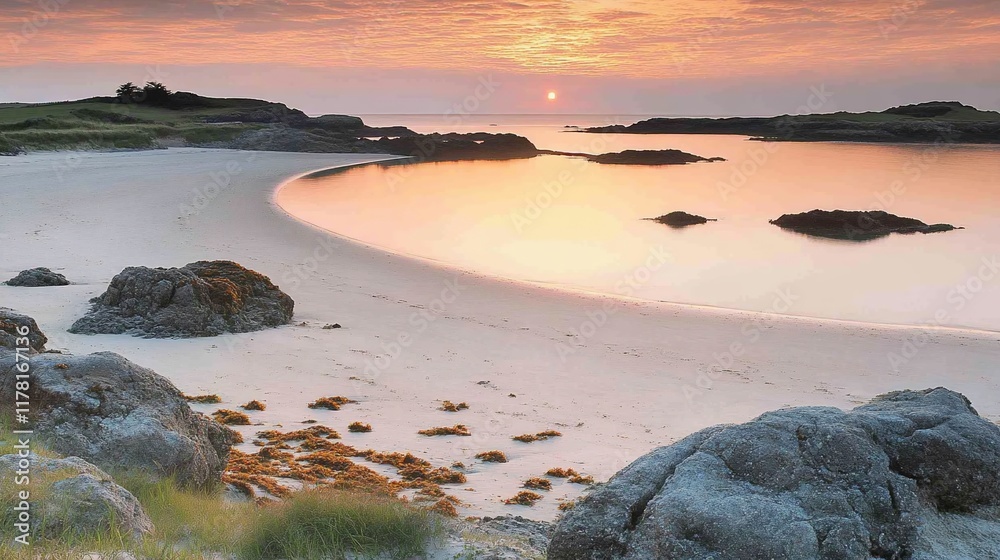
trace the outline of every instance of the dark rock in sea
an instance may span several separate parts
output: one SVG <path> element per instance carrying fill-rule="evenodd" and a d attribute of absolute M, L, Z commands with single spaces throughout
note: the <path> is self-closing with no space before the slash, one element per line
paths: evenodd
<path fill-rule="evenodd" d="M 929 225 L 916 219 L 897 216 L 883 211 L 849 211 L 837 210 L 831 211 L 813 210 L 805 213 L 784 215 L 769 222 L 782 228 L 808 235 L 827 238 L 854 241 L 866 241 L 886 236 L 892 233 L 910 234 L 915 233 L 932 233 L 963 229 L 947 224 Z"/>
<path fill-rule="evenodd" d="M 1000 428 L 979 416 L 965 396 L 945 389 L 888 393 L 850 412 L 825 407 L 804 407 L 770 412 L 744 425 L 711 427 L 638 459 L 578 503 L 559 523 L 548 550 L 549 560 L 604 560 L 664 558 L 675 560 L 828 560 L 1000 558 Z"/>
<path fill-rule="evenodd" d="M 16 276 L 5 283 L 10 286 L 29 287 L 37 287 L 60 286 L 69 285 L 69 281 L 62 274 L 56 273 L 45 267 L 36 268 L 22 271 Z"/>
<path fill-rule="evenodd" d="M 167 379 L 116 354 L 104 352 L 85 356 L 42 354 L 31 357 L 31 397 L 33 428 L 36 437 L 51 450 L 63 455 L 80 457 L 105 469 L 131 472 L 158 477 L 175 477 L 180 484 L 191 487 L 209 487 L 219 482 L 236 434 L 227 428 L 190 408 L 180 391 Z M 17 371 L 15 355 L 0 355 L 0 396 L 7 402 L 14 402 L 15 378 Z"/>
<path fill-rule="evenodd" d="M 652 118 L 629 125 L 616 125 L 587 128 L 581 132 L 609 134 L 728 134 L 749 136 L 756 140 L 775 141 L 833 141 L 856 142 L 931 143 L 1000 143 L 1000 113 L 980 110 L 957 102 L 932 102 L 889 109 L 883 112 L 786 115 L 771 117 L 689 118 Z"/>
<path fill-rule="evenodd" d="M 44 333 L 40 330 L 36 322 L 33 318 L 16 312 L 8 308 L 0 307 L 0 353 L 6 350 L 14 350 L 18 348 L 24 348 L 25 344 L 19 344 L 17 339 L 27 337 L 29 353 L 40 352 L 44 351 L 44 347 L 48 340 Z M 22 334 L 26 329 L 27 335 Z"/>
<path fill-rule="evenodd" d="M 77 457 L 53 458 L 32 454 L 27 458 L 30 462 L 31 482 L 37 488 L 45 487 L 45 492 L 32 492 L 32 496 L 37 499 L 31 503 L 34 526 L 38 528 L 38 537 L 49 539 L 56 539 L 67 534 L 82 536 L 108 535 L 113 532 L 137 538 L 153 532 L 154 527 L 138 500 L 127 490 L 119 485 L 106 473 L 94 465 Z M 19 470 L 23 470 L 19 465 L 22 457 L 13 454 L 0 456 L 0 471 L 4 480 L 13 480 Z"/>
<path fill-rule="evenodd" d="M 376 146 L 387 153 L 412 157 L 420 161 L 505 160 L 531 158 L 539 154 L 537 148 L 526 138 L 512 134 L 473 133 L 467 134 L 449 133 L 393 138 L 382 138 L 375 142 Z"/>
<path fill-rule="evenodd" d="M 722 158 L 706 158 L 678 150 L 670 149 L 666 150 L 627 150 L 623 152 L 589 156 L 589 160 L 597 163 L 606 164 L 631 165 L 675 165 L 704 162 L 726 161 Z"/>
<path fill-rule="evenodd" d="M 88 314 L 74 323 L 69 331 L 78 334 L 126 334 L 155 338 L 216 336 L 220 334 L 250 332 L 287 324 L 292 319 L 294 302 L 265 276 L 229 261 L 200 261 L 181 268 L 161 268 L 131 267 L 116 275 L 105 293 L 92 300 L 93 305 Z"/>
<path fill-rule="evenodd" d="M 676 228 L 680 228 L 692 225 L 704 224 L 711 221 L 717 221 L 714 219 L 709 219 L 698 215 L 694 215 L 681 211 L 677 211 L 655 218 L 649 218 L 653 221 Z"/>

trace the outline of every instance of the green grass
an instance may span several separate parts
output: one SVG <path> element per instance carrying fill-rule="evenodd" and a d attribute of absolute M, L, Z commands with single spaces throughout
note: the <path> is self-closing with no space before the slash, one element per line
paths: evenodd
<path fill-rule="evenodd" d="M 431 512 L 416 509 L 391 498 L 325 489 L 297 492 L 284 502 L 261 506 L 251 502 L 235 503 L 224 501 L 221 490 L 212 491 L 183 489 L 170 480 L 155 480 L 141 475 L 111 473 L 116 482 L 132 493 L 139 501 L 155 526 L 155 534 L 137 541 L 115 529 L 84 535 L 64 533 L 37 541 L 29 548 L 11 545 L 13 485 L 9 477 L 0 480 L 0 560 L 25 560 L 77 558 L 92 552 L 108 554 L 120 551 L 132 552 L 137 558 L 156 560 L 201 560 L 209 554 L 216 553 L 241 560 L 343 558 L 348 551 L 361 558 L 403 558 L 421 554 L 429 542 L 443 535 L 445 519 Z M 36 511 L 51 484 L 73 473 L 55 473 L 44 480 L 35 475 L 30 486 L 32 506 Z M 14 441 L 10 433 L 10 420 L 0 414 L 0 455 L 12 453 Z M 35 441 L 32 448 L 39 456 L 58 457 Z"/>
<path fill-rule="evenodd" d="M 316 559 L 333 557 L 341 558 L 349 551 L 364 557 L 387 555 L 396 558 L 408 558 L 422 553 L 428 541 L 441 535 L 442 525 L 440 519 L 433 513 L 414 510 L 395 500 L 366 495 L 351 494 L 332 490 L 314 490 L 301 493 L 285 503 L 261 508 L 250 523 L 236 552 L 239 559 L 260 560 L 275 558 Z"/>
<path fill-rule="evenodd" d="M 74 113 L 81 110 L 107 112 L 125 115 L 148 121 L 162 123 L 191 123 L 200 122 L 206 117 L 229 113 L 233 111 L 232 107 L 182 109 L 176 110 L 144 105 L 95 102 L 93 101 L 76 101 L 72 102 L 10 106 L 0 106 L 0 125 L 14 123 L 31 118 L 51 117 L 57 119 L 75 118 Z"/>
<path fill-rule="evenodd" d="M 17 144 L 10 139 L 4 134 L 0 131 L 0 153 L 15 153 L 20 150 L 21 146 Z"/>
<path fill-rule="evenodd" d="M 443 518 L 430 512 L 417 510 L 393 499 L 326 489 L 299 492 L 282 503 L 260 506 L 252 502 L 232 503 L 224 501 L 221 493 L 181 489 L 169 480 L 154 481 L 140 476 L 115 476 L 116 481 L 137 497 L 156 529 L 155 534 L 138 541 L 114 529 L 92 534 L 61 534 L 35 541 L 30 549 L 11 546 L 11 495 L 7 484 L 0 486 L 0 519 L 4 541 L 0 545 L 0 559 L 24 560 L 39 558 L 74 558 L 85 552 L 130 551 L 138 557 L 167 560 L 191 560 L 215 553 L 231 555 L 240 560 L 258 560 L 281 558 L 292 560 L 339 559 L 350 553 L 361 558 L 406 558 L 421 554 L 429 542 L 439 537 L 443 530 Z M 58 474 L 49 479 L 31 483 L 32 501 L 35 508 L 45 497 L 45 488 L 66 475 Z"/>
<path fill-rule="evenodd" d="M 108 122 L 116 113 L 78 112 L 76 116 L 62 117 L 31 117 L 15 122 L 0 123 L 0 151 L 8 151 L 3 148 L 16 146 L 31 150 L 90 149 L 146 149 L 158 147 L 160 140 L 174 138 L 193 144 L 198 144 L 231 140 L 246 131 L 261 127 L 253 124 L 221 124 L 154 122 Z M 80 118 L 81 115 L 92 118 Z"/>

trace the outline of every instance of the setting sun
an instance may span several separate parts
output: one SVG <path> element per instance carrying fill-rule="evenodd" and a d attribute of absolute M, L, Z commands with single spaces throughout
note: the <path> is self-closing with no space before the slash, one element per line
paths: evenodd
<path fill-rule="evenodd" d="M 547 99 L 550 101 L 555 101 L 557 98 L 557 93 L 554 91 L 549 91 L 547 95 Z"/>

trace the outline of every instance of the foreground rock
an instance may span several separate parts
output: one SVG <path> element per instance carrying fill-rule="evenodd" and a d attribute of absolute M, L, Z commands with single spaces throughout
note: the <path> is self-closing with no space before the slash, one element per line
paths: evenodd
<path fill-rule="evenodd" d="M 33 318 L 20 314 L 9 308 L 0 307 L 0 354 L 5 350 L 14 350 L 18 348 L 29 348 L 29 353 L 44 351 L 44 347 L 48 340 Z M 17 339 L 28 338 L 26 346 Z"/>
<path fill-rule="evenodd" d="M 837 210 L 831 211 L 813 210 L 805 213 L 784 215 L 769 222 L 782 228 L 813 236 L 836 239 L 862 241 L 883 237 L 893 233 L 909 234 L 918 233 L 925 234 L 963 229 L 947 224 L 929 225 L 916 219 L 897 216 L 883 211 L 849 211 Z"/>
<path fill-rule="evenodd" d="M 81 457 L 106 469 L 117 471 L 133 471 L 163 477 L 174 476 L 181 485 L 196 487 L 210 486 L 219 482 L 235 437 L 235 433 L 201 414 L 193 411 L 176 387 L 163 377 L 116 354 L 104 352 L 84 356 L 40 354 L 31 359 L 31 400 L 35 434 L 51 450 L 66 456 Z M 13 355 L 0 355 L 0 398 L 14 403 L 16 363 Z"/>
<path fill-rule="evenodd" d="M 229 261 L 200 261 L 181 268 L 163 268 L 129 267 L 116 276 L 104 294 L 92 300 L 93 306 L 88 314 L 74 323 L 69 332 L 83 334 L 130 334 L 153 338 L 214 336 L 219 334 L 250 332 L 287 324 L 292 319 L 294 302 L 265 276 Z"/>
<path fill-rule="evenodd" d="M 69 282 L 64 275 L 54 272 L 47 268 L 43 267 L 36 268 L 22 271 L 16 276 L 5 283 L 10 286 L 27 287 L 39 287 L 60 286 L 69 285 Z"/>
<path fill-rule="evenodd" d="M 826 559 L 851 560 L 929 558 L 998 558 L 1000 548 L 1000 428 L 979 416 L 963 395 L 942 389 L 897 392 L 884 395 L 848 413 L 834 408 L 799 408 L 770 412 L 744 425 L 712 427 L 636 460 L 567 513 L 558 526 L 548 551 L 550 560 L 669 558 L 673 560 Z"/>
<path fill-rule="evenodd" d="M 33 537 L 56 539 L 68 535 L 108 535 L 112 529 L 136 538 L 153 532 L 153 524 L 136 498 L 129 492 L 120 486 L 106 473 L 94 465 L 76 457 L 61 459 L 32 455 L 27 459 L 14 455 L 0 456 L 0 474 L 4 480 L 14 480 L 18 470 L 24 470 L 23 460 L 30 461 L 31 483 L 31 495 L 37 499 L 31 503 L 34 518 L 32 525 L 41 531 Z"/>
<path fill-rule="evenodd" d="M 717 221 L 714 219 L 710 219 L 697 215 L 695 215 L 680 211 L 677 211 L 655 218 L 650 219 L 662 224 L 677 228 L 686 227 L 692 225 L 704 224 L 710 221 Z"/>
<path fill-rule="evenodd" d="M 706 158 L 678 150 L 669 149 L 667 150 L 627 150 L 623 152 L 589 156 L 588 159 L 593 162 L 604 164 L 631 165 L 645 165 L 649 166 L 664 165 L 681 165 L 691 163 L 725 161 L 722 157 Z"/>

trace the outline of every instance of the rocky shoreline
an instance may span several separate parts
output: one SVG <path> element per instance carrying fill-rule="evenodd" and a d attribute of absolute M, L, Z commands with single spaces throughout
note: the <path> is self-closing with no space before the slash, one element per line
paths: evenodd
<path fill-rule="evenodd" d="M 755 141 L 912 143 L 951 143 L 1000 144 L 1000 112 L 982 111 L 957 102 L 930 102 L 888 109 L 880 113 L 845 113 L 790 115 L 771 117 L 688 118 L 653 118 L 632 124 L 585 128 L 574 132 L 609 134 L 713 134 L 750 136 Z"/>

